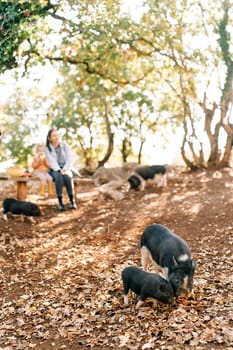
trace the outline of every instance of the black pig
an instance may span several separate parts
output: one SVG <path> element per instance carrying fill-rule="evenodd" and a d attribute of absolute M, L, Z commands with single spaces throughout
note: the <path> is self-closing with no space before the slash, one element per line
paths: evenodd
<path fill-rule="evenodd" d="M 193 281 L 195 269 L 195 262 L 192 258 L 190 250 L 187 244 L 184 240 L 173 233 L 165 226 L 158 224 L 152 224 L 145 229 L 141 238 L 141 260 L 143 269 L 146 270 L 149 262 L 152 261 L 157 268 L 158 272 L 162 272 L 165 278 L 168 278 L 172 286 L 176 298 L 184 292 L 187 293 L 186 294 L 192 290 L 193 286 Z"/>
<path fill-rule="evenodd" d="M 173 301 L 173 290 L 169 282 L 163 278 L 159 275 L 152 273 L 146 272 L 139 268 L 134 266 L 132 266 L 124 269 L 122 272 L 123 287 L 124 289 L 123 293 L 124 299 L 124 303 L 128 305 L 128 298 L 127 294 L 131 289 L 135 294 L 140 295 L 140 299 L 137 304 L 135 308 L 139 308 L 147 297 L 153 298 L 164 303 L 171 304 Z"/>
<path fill-rule="evenodd" d="M 31 222 L 35 222 L 34 221 L 32 217 L 41 215 L 41 213 L 40 209 L 38 205 L 30 202 L 22 201 L 12 198 L 7 198 L 3 200 L 3 217 L 6 222 L 7 220 L 7 214 L 8 212 L 14 215 L 21 215 L 21 221 L 24 221 L 24 216 L 27 216 Z"/>

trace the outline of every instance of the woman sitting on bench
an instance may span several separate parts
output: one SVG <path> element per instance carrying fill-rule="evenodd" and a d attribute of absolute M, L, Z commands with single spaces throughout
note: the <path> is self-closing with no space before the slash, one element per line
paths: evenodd
<path fill-rule="evenodd" d="M 69 209 L 75 209 L 77 208 L 75 203 L 74 196 L 73 173 L 72 175 L 73 161 L 71 151 L 69 147 L 66 143 L 60 141 L 58 131 L 55 129 L 51 129 L 48 133 L 46 141 L 46 150 L 45 148 L 46 155 L 49 161 L 50 169 L 49 173 L 53 178 L 55 182 L 56 193 L 58 200 L 58 209 L 62 211 Z M 70 201 L 68 208 L 64 205 L 62 197 L 62 190 L 64 184 Z"/>

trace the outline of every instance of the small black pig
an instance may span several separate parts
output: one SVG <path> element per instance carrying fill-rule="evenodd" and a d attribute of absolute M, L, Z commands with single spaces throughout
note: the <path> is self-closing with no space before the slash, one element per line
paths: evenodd
<path fill-rule="evenodd" d="M 7 220 L 7 214 L 8 212 L 14 215 L 21 215 L 21 221 L 24 221 L 24 216 L 27 216 L 31 222 L 34 222 L 33 217 L 35 216 L 39 216 L 42 214 L 38 205 L 30 202 L 22 201 L 12 198 L 5 198 L 3 201 L 3 218 L 6 222 Z"/>
<path fill-rule="evenodd" d="M 192 258 L 190 250 L 187 244 L 184 240 L 173 233 L 165 226 L 158 224 L 152 224 L 145 229 L 141 238 L 141 260 L 143 269 L 146 270 L 150 261 L 152 261 L 156 267 L 158 272 L 162 272 L 165 278 L 168 278 L 172 286 L 176 298 L 184 292 L 187 293 L 186 294 L 192 290 L 193 286 L 193 281 L 195 269 L 195 262 Z"/>
<path fill-rule="evenodd" d="M 122 272 L 124 302 L 127 306 L 128 302 L 128 298 L 127 294 L 131 289 L 135 294 L 140 295 L 140 299 L 137 304 L 135 308 L 139 308 L 145 300 L 145 299 L 149 297 L 170 305 L 173 301 L 173 290 L 169 282 L 163 278 L 159 275 L 152 273 L 146 272 L 139 268 L 134 266 L 125 268 Z"/>

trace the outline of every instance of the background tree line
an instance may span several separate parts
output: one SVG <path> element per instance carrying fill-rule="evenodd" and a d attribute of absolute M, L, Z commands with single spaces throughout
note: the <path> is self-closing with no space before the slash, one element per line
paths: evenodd
<path fill-rule="evenodd" d="M 233 6 L 231 0 L 221 0 L 208 6 L 208 1 L 194 1 L 180 0 L 173 2 L 166 0 L 153 1 L 145 0 L 139 12 L 141 16 L 137 18 L 122 12 L 122 1 L 114 0 L 69 0 L 55 1 L 41 0 L 36 2 L 15 0 L 14 2 L 0 1 L 0 74 L 4 77 L 10 70 L 16 81 L 30 80 L 30 87 L 16 87 L 7 101 L 0 105 L 1 113 L 1 129 L 4 135 L 1 147 L 2 157 L 11 157 L 17 162 L 23 164 L 31 152 L 33 136 L 38 133 L 43 125 L 54 126 L 65 130 L 64 136 L 87 165 L 95 158 L 97 168 L 109 160 L 114 149 L 118 148 L 123 162 L 134 155 L 138 162 L 142 161 L 144 145 L 149 138 L 166 135 L 167 130 L 175 132 L 178 127 L 183 127 L 183 140 L 181 146 L 181 155 L 187 166 L 193 169 L 205 167 L 222 167 L 229 164 L 233 134 L 232 115 L 233 87 L 233 55 L 232 36 Z M 39 88 L 40 74 L 45 66 L 57 71 L 55 83 L 51 89 Z M 137 139 L 138 149 L 133 148 L 133 141 Z"/>

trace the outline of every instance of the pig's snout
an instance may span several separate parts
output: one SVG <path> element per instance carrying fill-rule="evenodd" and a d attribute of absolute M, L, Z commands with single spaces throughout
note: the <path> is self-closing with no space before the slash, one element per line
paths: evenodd
<path fill-rule="evenodd" d="M 188 297 L 192 291 L 192 288 L 187 287 L 183 286 L 181 286 L 181 287 L 177 289 L 175 293 L 175 297 L 178 298 L 180 296 L 184 296 Z"/>
<path fill-rule="evenodd" d="M 177 294 L 178 294 L 177 297 L 181 295 L 183 295 L 188 296 L 188 295 L 190 291 L 187 289 L 181 288 L 183 289 L 179 290 Z"/>
<path fill-rule="evenodd" d="M 192 275 L 191 277 L 188 275 L 182 276 L 183 274 L 183 272 L 179 270 L 174 272 L 173 272 L 169 275 L 169 279 L 171 283 L 174 293 L 174 294 L 176 298 L 180 296 L 181 295 L 188 295 L 191 291 L 193 286 Z"/>

